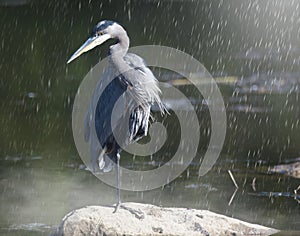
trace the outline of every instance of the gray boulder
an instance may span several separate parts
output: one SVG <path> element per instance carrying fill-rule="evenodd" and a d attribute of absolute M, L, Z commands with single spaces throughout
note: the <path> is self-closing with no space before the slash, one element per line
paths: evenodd
<path fill-rule="evenodd" d="M 148 204 L 132 203 L 124 203 L 117 213 L 113 213 L 114 207 L 96 206 L 90 206 L 75 210 L 66 215 L 53 235 L 57 236 L 66 235 L 123 235 L 223 235 L 270 235 L 279 231 L 277 230 L 255 224 L 251 224 L 243 221 L 218 214 L 206 210 L 202 210 L 179 208 L 163 208 Z"/>

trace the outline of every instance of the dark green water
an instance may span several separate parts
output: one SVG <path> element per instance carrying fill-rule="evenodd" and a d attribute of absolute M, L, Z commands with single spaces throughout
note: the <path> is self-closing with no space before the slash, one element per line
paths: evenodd
<path fill-rule="evenodd" d="M 121 22 L 128 31 L 132 46 L 147 44 L 158 44 L 178 48 L 194 56 L 214 75 L 232 75 L 250 82 L 238 84 L 219 84 L 225 102 L 228 122 L 225 144 L 217 163 L 207 175 L 198 179 L 199 163 L 205 152 L 210 138 L 210 117 L 201 97 L 192 86 L 179 87 L 194 103 L 200 122 L 201 137 L 197 156 L 188 169 L 174 181 L 160 189 L 143 192 L 122 191 L 122 201 L 134 201 L 166 206 L 188 207 L 211 210 L 222 214 L 288 231 L 300 231 L 300 213 L 299 196 L 294 196 L 294 191 L 300 184 L 299 179 L 278 174 L 269 173 L 268 168 L 280 163 L 291 162 L 300 155 L 300 132 L 299 121 L 300 115 L 299 92 L 299 38 L 300 30 L 298 1 L 287 4 L 282 1 L 265 1 L 261 3 L 244 3 L 234 0 L 219 3 L 207 1 L 196 2 L 188 1 L 130 1 L 122 3 L 115 1 L 101 3 L 97 1 L 53 1 L 49 2 L 21 1 L 16 5 L 9 1 L 0 1 L 0 100 L 0 192 L 0 235 L 48 235 L 66 213 L 75 208 L 87 205 L 110 205 L 114 203 L 115 190 L 101 182 L 89 172 L 80 168 L 82 163 L 77 153 L 73 140 L 71 125 L 72 104 L 79 84 L 89 69 L 99 61 L 99 56 L 106 57 L 108 44 L 83 56 L 71 65 L 66 65 L 67 59 L 87 37 L 93 25 L 102 19 L 111 19 Z M 169 139 L 162 152 L 153 157 L 154 163 L 148 158 L 134 158 L 124 152 L 122 165 L 139 169 L 154 168 L 170 158 L 178 140 L 178 122 L 172 113 L 163 120 L 169 126 Z M 235 188 L 228 174 L 230 169 L 240 187 L 230 204 Z M 287 85 L 274 86 L 280 80 Z M 255 177 L 255 189 L 250 185 Z M 257 78 L 254 82 L 248 76 Z M 270 83 L 273 89 L 266 89 Z"/>

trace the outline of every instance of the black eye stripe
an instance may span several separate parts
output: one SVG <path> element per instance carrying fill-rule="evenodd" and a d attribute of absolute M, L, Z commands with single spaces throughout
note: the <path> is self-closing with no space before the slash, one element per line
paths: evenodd
<path fill-rule="evenodd" d="M 112 21 L 109 21 L 105 20 L 107 21 L 102 21 L 97 24 L 93 29 L 91 33 L 92 36 L 98 36 L 98 32 L 105 30 L 106 28 L 116 23 Z"/>

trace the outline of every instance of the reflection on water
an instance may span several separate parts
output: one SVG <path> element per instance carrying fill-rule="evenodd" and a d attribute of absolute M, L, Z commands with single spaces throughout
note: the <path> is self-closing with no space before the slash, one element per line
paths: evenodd
<path fill-rule="evenodd" d="M 122 192 L 122 200 L 152 203 L 156 205 L 188 207 L 210 210 L 252 222 L 287 230 L 300 230 L 299 191 L 293 192 L 299 187 L 299 179 L 287 175 L 285 164 L 296 162 L 300 152 L 299 56 L 298 37 L 300 22 L 293 19 L 300 19 L 299 5 L 298 1 L 253 1 L 248 3 L 237 0 L 219 1 L 157 1 L 102 1 L 50 1 L 40 4 L 36 1 L 4 1 L 0 2 L 0 39 L 0 100 L 0 189 L 1 193 L 0 210 L 0 235 L 47 235 L 66 213 L 76 208 L 95 204 L 114 204 L 115 190 L 101 182 L 89 172 L 85 170 L 74 146 L 71 127 L 71 114 L 74 97 L 81 80 L 91 67 L 107 54 L 108 44 L 94 51 L 67 67 L 66 60 L 85 38 L 90 28 L 101 19 L 114 19 L 122 23 L 128 31 L 132 45 L 157 44 L 178 48 L 199 59 L 216 78 L 225 101 L 228 122 L 226 139 L 222 153 L 213 169 L 206 175 L 198 179 L 198 169 L 208 145 L 210 136 L 210 118 L 207 106 L 210 101 L 205 101 L 194 87 L 190 85 L 180 76 L 163 72 L 158 72 L 158 78 L 178 87 L 190 100 L 194 106 L 199 119 L 201 135 L 197 157 L 179 178 L 160 189 L 143 192 Z M 122 165 L 128 168 L 144 170 L 156 168 L 169 160 L 176 150 L 179 138 L 178 121 L 171 111 L 170 115 L 162 118 L 156 113 L 155 118 L 165 123 L 170 138 L 160 151 L 151 157 L 133 157 L 126 153 L 122 153 Z M 170 108 L 185 110 L 179 100 L 166 100 Z M 239 187 L 237 192 L 228 173 L 230 169 Z"/>

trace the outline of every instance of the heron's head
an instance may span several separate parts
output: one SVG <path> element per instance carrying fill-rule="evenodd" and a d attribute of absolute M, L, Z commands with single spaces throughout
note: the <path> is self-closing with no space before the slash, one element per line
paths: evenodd
<path fill-rule="evenodd" d="M 90 36 L 82 45 L 70 58 L 67 62 L 68 63 L 69 63 L 78 57 L 82 54 L 92 49 L 97 46 L 102 44 L 109 39 L 119 37 L 119 35 L 124 33 L 124 31 L 126 35 L 126 31 L 117 23 L 113 21 L 105 20 L 104 20 L 100 22 L 94 27 Z"/>

